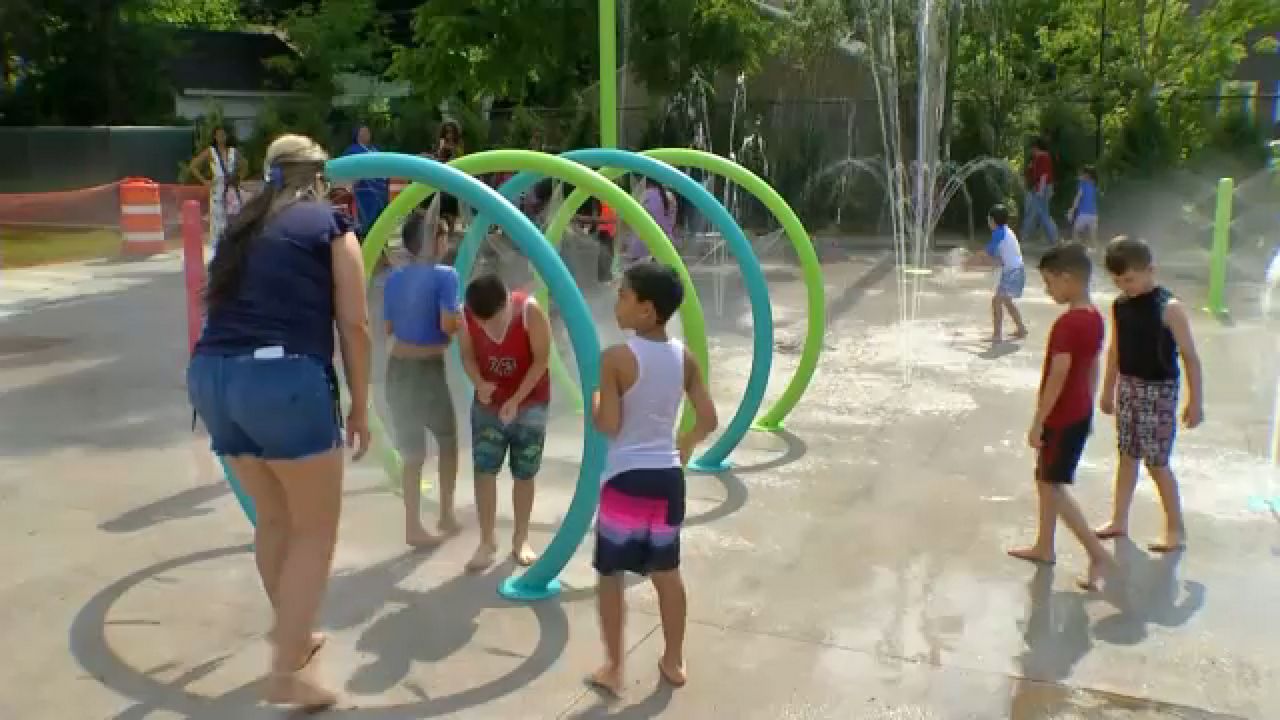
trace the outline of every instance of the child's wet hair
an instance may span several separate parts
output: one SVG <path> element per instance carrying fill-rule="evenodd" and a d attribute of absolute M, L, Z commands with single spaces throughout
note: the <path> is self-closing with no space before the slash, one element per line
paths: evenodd
<path fill-rule="evenodd" d="M 508 297 L 508 289 L 500 276 L 495 273 L 488 273 L 477 277 L 468 284 L 465 291 L 465 305 L 479 319 L 486 320 L 495 316 L 506 304 Z"/>
<path fill-rule="evenodd" d="M 1153 255 L 1149 245 L 1143 240 L 1122 235 L 1114 238 L 1108 243 L 1105 254 L 1105 265 L 1109 273 L 1113 275 L 1122 275 L 1130 271 L 1138 271 L 1145 270 L 1151 267 L 1153 263 Z"/>
<path fill-rule="evenodd" d="M 631 267 L 624 272 L 623 280 L 626 287 L 632 291 L 639 302 L 648 302 L 653 305 L 658 323 L 663 326 L 679 308 L 683 299 L 684 291 L 679 274 L 674 268 L 655 262 L 644 262 Z"/>
<path fill-rule="evenodd" d="M 433 255 L 430 259 L 441 260 L 435 256 L 439 250 L 437 242 L 441 235 L 448 235 L 448 225 L 437 220 L 434 224 L 429 218 L 432 213 L 415 210 L 407 218 L 402 229 L 402 242 L 406 251 L 416 258 L 423 257 L 424 250 Z"/>
<path fill-rule="evenodd" d="M 1091 275 L 1092 265 L 1085 247 L 1079 243 L 1072 242 L 1058 245 L 1052 248 L 1041 257 L 1038 266 L 1039 271 L 1056 275 L 1069 275 L 1078 279 L 1083 283 L 1087 285 Z"/>
<path fill-rule="evenodd" d="M 990 219 L 998 225 L 1004 226 L 1008 224 L 1010 214 L 1008 208 L 1003 204 L 996 204 L 990 209 L 989 214 Z"/>

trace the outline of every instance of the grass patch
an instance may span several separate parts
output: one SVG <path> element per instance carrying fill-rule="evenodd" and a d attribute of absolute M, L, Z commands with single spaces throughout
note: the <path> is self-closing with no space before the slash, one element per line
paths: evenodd
<path fill-rule="evenodd" d="M 114 257 L 120 254 L 122 240 L 119 232 L 114 230 L 60 230 L 0 228 L 0 266 L 8 268 L 27 267 L 104 257 Z"/>

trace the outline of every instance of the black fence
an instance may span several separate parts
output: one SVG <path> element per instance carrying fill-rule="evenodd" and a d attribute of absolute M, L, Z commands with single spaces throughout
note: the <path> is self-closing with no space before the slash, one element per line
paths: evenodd
<path fill-rule="evenodd" d="M 0 127 L 0 193 L 25 193 L 73 190 L 111 183 L 125 177 L 146 177 L 161 183 L 177 183 L 182 167 L 193 155 L 194 127 Z"/>

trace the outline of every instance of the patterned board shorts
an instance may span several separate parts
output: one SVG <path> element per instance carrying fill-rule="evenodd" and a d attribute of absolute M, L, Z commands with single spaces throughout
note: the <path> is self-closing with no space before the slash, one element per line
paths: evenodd
<path fill-rule="evenodd" d="M 1168 465 L 1176 433 L 1179 380 L 1148 381 L 1122 374 L 1118 379 L 1116 413 L 1118 448 L 1123 455 L 1141 460 L 1149 467 L 1163 467 Z"/>
<path fill-rule="evenodd" d="M 535 477 L 540 469 L 544 449 L 548 416 L 548 406 L 540 404 L 521 408 L 511 424 L 503 424 L 496 410 L 474 403 L 471 411 L 472 452 L 475 471 L 480 474 L 497 475 L 509 454 L 509 465 L 512 476 L 518 481 L 529 480 Z"/>
<path fill-rule="evenodd" d="M 685 481 L 682 468 L 667 468 L 632 469 L 610 477 L 601 490 L 593 566 L 600 575 L 609 576 L 624 572 L 646 575 L 655 572 L 666 572 L 678 569 L 680 562 L 680 529 L 685 517 Z"/>
<path fill-rule="evenodd" d="M 1016 299 L 1022 296 L 1025 286 L 1026 276 L 1024 266 L 1014 268 L 1004 268 L 1000 272 L 995 295 Z"/>

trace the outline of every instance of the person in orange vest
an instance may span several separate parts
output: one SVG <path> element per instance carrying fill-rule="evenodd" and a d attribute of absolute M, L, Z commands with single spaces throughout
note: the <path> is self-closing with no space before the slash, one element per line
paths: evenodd
<path fill-rule="evenodd" d="M 600 252 L 598 256 L 598 282 L 605 283 L 613 280 L 613 267 L 616 250 L 617 226 L 617 214 L 611 207 L 600 201 L 599 206 L 599 214 L 595 221 L 595 234 L 600 247 Z"/>

